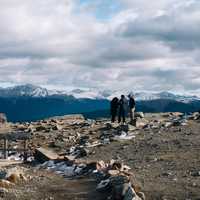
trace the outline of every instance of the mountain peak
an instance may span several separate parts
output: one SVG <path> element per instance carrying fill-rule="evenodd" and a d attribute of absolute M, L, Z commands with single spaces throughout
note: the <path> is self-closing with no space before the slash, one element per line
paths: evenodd
<path fill-rule="evenodd" d="M 4 88 L 0 88 L 0 96 L 5 97 L 19 97 L 23 96 L 32 97 L 43 97 L 48 96 L 48 90 L 44 88 L 30 84 L 25 84 L 23 85 L 19 85 L 12 87 Z"/>

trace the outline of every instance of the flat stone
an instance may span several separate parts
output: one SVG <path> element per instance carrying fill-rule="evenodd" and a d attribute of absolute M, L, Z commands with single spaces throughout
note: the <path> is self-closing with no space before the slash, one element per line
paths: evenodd
<path fill-rule="evenodd" d="M 58 153 L 57 155 L 56 153 L 44 148 L 40 147 L 41 148 L 37 148 L 34 156 L 36 160 L 40 161 L 38 162 L 43 162 L 51 160 L 55 160 L 59 159 Z"/>
<path fill-rule="evenodd" d="M 16 161 L 12 160 L 0 159 L 0 167 L 3 167 L 13 165 L 20 164 L 24 162 L 22 161 Z"/>

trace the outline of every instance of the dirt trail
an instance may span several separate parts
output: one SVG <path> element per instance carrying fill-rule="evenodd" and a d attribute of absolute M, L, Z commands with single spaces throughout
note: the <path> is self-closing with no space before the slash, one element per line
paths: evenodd
<path fill-rule="evenodd" d="M 46 170 L 34 171 L 30 170 L 26 173 L 32 177 L 30 181 L 27 181 L 25 184 L 23 183 L 17 185 L 10 190 L 3 199 L 8 200 L 64 200 L 75 200 L 79 199 L 84 200 L 93 200 L 95 199 L 100 200 L 104 200 L 106 194 L 101 194 L 96 191 L 96 183 L 94 179 L 90 178 L 85 178 L 87 177 L 76 179 L 64 179 L 63 177 L 47 171 Z"/>

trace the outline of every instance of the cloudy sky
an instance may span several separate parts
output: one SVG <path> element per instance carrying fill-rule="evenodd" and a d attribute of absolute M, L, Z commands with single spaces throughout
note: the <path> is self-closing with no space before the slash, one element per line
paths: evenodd
<path fill-rule="evenodd" d="M 200 0 L 161 0 L 157 1 L 141 0 L 19 0 L 1 0 L 0 7 L 0 86 L 29 83 L 57 88 L 66 88 L 70 87 L 81 88 L 94 88 L 103 89 L 149 91 L 182 91 L 195 93 L 200 92 Z"/>

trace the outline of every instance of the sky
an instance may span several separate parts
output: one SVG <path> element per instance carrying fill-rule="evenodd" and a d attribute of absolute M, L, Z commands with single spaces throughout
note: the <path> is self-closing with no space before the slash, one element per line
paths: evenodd
<path fill-rule="evenodd" d="M 1 0 L 0 9 L 0 87 L 4 87 L 17 84 L 24 84 L 29 83 L 53 88 L 88 88 L 104 90 L 165 91 L 190 92 L 196 94 L 200 92 L 200 0 L 161 0 L 157 1 L 141 0 L 44 0 Z"/>

